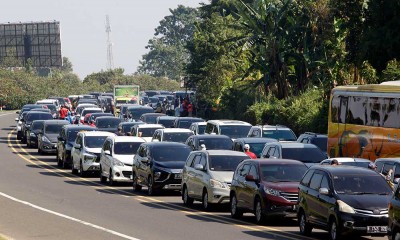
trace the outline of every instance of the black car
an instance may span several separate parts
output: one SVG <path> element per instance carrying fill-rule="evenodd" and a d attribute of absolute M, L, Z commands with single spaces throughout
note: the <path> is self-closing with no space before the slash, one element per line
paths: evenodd
<path fill-rule="evenodd" d="M 95 121 L 95 125 L 99 131 L 103 131 L 112 132 L 112 133 L 116 132 L 119 124 L 122 120 L 120 118 L 116 117 L 103 116 L 101 117 L 97 117 Z"/>
<path fill-rule="evenodd" d="M 146 113 L 154 113 L 154 109 L 153 108 L 139 105 L 134 105 L 136 106 L 131 106 L 127 108 L 126 113 L 128 119 L 139 120 L 142 115 Z"/>
<path fill-rule="evenodd" d="M 305 132 L 298 137 L 297 142 L 304 143 L 310 143 L 315 145 L 321 149 L 322 151 L 326 153 L 327 151 L 327 146 L 328 136 L 325 134 L 321 134 L 309 132 Z"/>
<path fill-rule="evenodd" d="M 62 167 L 65 169 L 69 167 L 72 161 L 71 156 L 71 150 L 75 141 L 77 134 L 82 131 L 93 131 L 97 130 L 96 128 L 85 125 L 64 125 L 61 130 L 59 135 L 57 138 L 57 149 L 56 158 L 58 166 Z"/>
<path fill-rule="evenodd" d="M 231 138 L 225 135 L 192 135 L 186 140 L 185 144 L 189 146 L 193 151 L 200 150 L 202 150 L 202 144 L 208 150 L 232 150 L 233 144 Z"/>
<path fill-rule="evenodd" d="M 39 154 L 46 153 L 56 153 L 57 151 L 57 138 L 60 133 L 63 126 L 69 124 L 69 122 L 64 120 L 46 120 L 43 122 L 43 126 L 38 135 L 38 152 Z"/>
<path fill-rule="evenodd" d="M 244 145 L 247 144 L 251 147 L 250 148 L 249 150 L 255 154 L 259 159 L 261 156 L 262 151 L 266 143 L 275 142 L 277 142 L 277 140 L 273 138 L 250 137 L 249 137 L 245 137 L 247 138 L 239 138 L 233 141 L 233 150 L 236 151 L 244 152 Z"/>
<path fill-rule="evenodd" d="M 165 128 L 169 128 L 174 126 L 174 122 L 177 117 L 172 116 L 168 116 L 164 115 L 165 116 L 158 116 L 156 120 L 156 124 L 160 124 L 164 126 Z"/>
<path fill-rule="evenodd" d="M 52 114 L 48 112 L 41 112 L 29 111 L 21 121 L 23 122 L 21 130 L 22 131 L 22 135 L 21 142 L 26 143 L 26 137 L 27 133 L 30 128 L 33 121 L 36 120 L 52 120 L 53 118 Z"/>
<path fill-rule="evenodd" d="M 378 173 L 369 169 L 349 166 L 329 166 L 315 165 L 309 169 L 303 177 L 299 185 L 298 212 L 297 212 L 300 231 L 303 235 L 310 235 L 313 228 L 323 229 L 329 231 L 329 236 L 331 240 L 339 239 L 342 235 L 353 234 L 363 236 L 367 235 L 372 236 L 383 236 L 387 234 L 388 220 L 388 205 L 393 192 L 387 181 Z"/>
<path fill-rule="evenodd" d="M 26 104 L 20 109 L 22 110 L 17 111 L 18 116 L 15 120 L 17 123 L 17 140 L 21 140 L 23 135 L 22 130 L 22 124 L 23 126 L 22 120 L 25 115 L 32 109 L 37 108 L 43 108 L 43 106 L 34 104 Z"/>
<path fill-rule="evenodd" d="M 31 126 L 30 129 L 27 130 L 27 139 L 26 144 L 27 142 L 27 147 L 32 147 L 36 148 L 38 144 L 38 138 L 37 138 L 39 133 L 43 127 L 44 121 L 46 120 L 37 120 L 33 121 Z"/>
<path fill-rule="evenodd" d="M 115 116 L 111 113 L 99 112 L 95 112 L 97 113 L 91 113 L 91 114 L 87 123 L 88 124 L 90 125 L 95 123 L 95 121 L 97 117 L 101 117 L 106 116 L 111 117 Z M 85 125 L 85 122 L 84 123 Z"/>
<path fill-rule="evenodd" d="M 144 113 L 146 114 L 142 114 L 142 115 L 139 119 L 140 121 L 150 124 L 156 124 L 157 118 L 157 117 L 161 116 L 165 116 L 165 114 L 161 113 Z"/>
<path fill-rule="evenodd" d="M 153 195 L 159 190 L 181 190 L 182 171 L 187 158 L 191 150 L 187 145 L 181 143 L 167 142 L 150 142 L 141 144 L 134 158 L 132 170 L 133 186 L 133 191 L 140 191 L 144 185 L 149 188 L 147 191 L 148 195 Z"/>
<path fill-rule="evenodd" d="M 115 107 L 114 104 L 113 97 L 109 96 L 99 96 L 98 101 L 99 99 L 100 104 L 100 108 L 102 108 L 104 113 L 110 113 L 114 114 Z"/>
<path fill-rule="evenodd" d="M 130 135 L 131 129 L 134 126 L 140 124 L 146 124 L 143 122 L 123 122 L 119 123 L 119 126 L 122 127 L 122 132 L 126 135 Z"/>
<path fill-rule="evenodd" d="M 201 118 L 191 117 L 177 117 L 174 122 L 174 127 L 177 128 L 184 128 L 189 129 L 192 123 L 197 122 L 205 122 L 205 120 Z"/>

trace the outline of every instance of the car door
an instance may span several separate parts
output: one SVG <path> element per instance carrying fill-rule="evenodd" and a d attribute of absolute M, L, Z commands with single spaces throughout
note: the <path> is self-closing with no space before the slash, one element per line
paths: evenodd
<path fill-rule="evenodd" d="M 236 185 L 236 193 L 238 204 L 237 202 L 238 207 L 242 208 L 246 206 L 245 199 L 245 193 L 246 183 L 245 176 L 249 173 L 251 166 L 249 163 L 247 163 L 243 165 L 241 169 L 239 169 Z"/>
<path fill-rule="evenodd" d="M 102 164 L 104 169 L 103 170 L 104 175 L 108 176 L 110 173 L 110 168 L 112 168 L 112 159 L 113 161 L 112 153 L 113 155 L 112 148 L 112 140 L 108 139 L 109 140 L 106 140 L 103 146 L 104 148 L 103 155 L 103 159 L 102 157 L 103 162 Z M 109 156 L 108 154 L 104 154 L 104 151 L 108 151 L 110 152 Z"/>
<path fill-rule="evenodd" d="M 256 193 L 257 193 L 259 186 L 258 180 L 259 178 L 258 170 L 256 165 L 255 164 L 251 164 L 249 171 L 247 175 L 252 175 L 256 181 L 245 181 L 244 184 L 243 195 L 242 195 L 244 200 L 245 208 L 254 210 L 254 198 Z"/>
<path fill-rule="evenodd" d="M 196 155 L 196 153 L 191 153 L 188 157 L 182 172 L 182 188 L 184 184 L 185 185 L 190 196 L 194 195 L 193 194 L 193 191 L 191 187 L 191 183 L 193 174 L 193 167 L 194 159 Z"/>
<path fill-rule="evenodd" d="M 76 139 L 75 142 L 74 146 L 73 146 L 71 155 L 72 155 L 73 164 L 76 166 L 78 165 L 80 157 L 80 153 L 82 146 L 82 144 L 80 148 L 76 148 L 75 146 L 82 143 L 82 136 L 83 135 L 79 134 Z"/>
<path fill-rule="evenodd" d="M 207 173 L 206 169 L 208 168 L 207 163 L 207 157 L 205 153 L 201 153 L 197 158 L 196 156 L 196 160 L 199 159 L 199 164 L 202 165 L 204 170 L 198 170 L 194 169 L 195 173 L 193 180 L 193 187 L 195 194 L 197 197 L 201 197 L 203 193 L 204 183 L 203 184 L 203 179 L 206 177 Z"/>
<path fill-rule="evenodd" d="M 199 194 L 197 187 L 198 184 L 196 183 L 197 179 L 196 175 L 198 175 L 199 171 L 200 170 L 196 170 L 195 167 L 196 164 L 200 164 L 202 155 L 200 153 L 196 153 L 193 157 L 193 161 L 191 163 L 188 173 L 189 178 L 188 181 L 188 190 L 190 194 L 196 198 L 198 198 L 199 197 L 201 193 Z"/>
<path fill-rule="evenodd" d="M 330 208 L 335 205 L 336 201 L 337 200 L 333 198 L 331 194 L 332 192 L 332 185 L 331 180 L 328 175 L 328 174 L 324 173 L 321 181 L 320 188 L 324 188 L 328 189 L 329 193 L 328 195 L 324 195 L 320 193 L 318 193 L 317 210 L 316 208 L 315 215 L 316 219 L 319 224 L 323 226 L 327 226 L 328 225 Z"/>
<path fill-rule="evenodd" d="M 310 185 L 309 186 L 307 196 L 308 194 L 307 205 L 308 203 L 309 218 L 310 222 L 320 225 L 321 223 L 319 219 L 318 213 L 319 205 L 319 190 L 321 183 L 322 180 L 324 176 L 324 173 L 320 171 L 316 170 L 313 175 L 310 181 Z"/>
<path fill-rule="evenodd" d="M 143 181 L 144 171 L 143 173 L 144 167 L 144 163 L 142 163 L 142 160 L 147 157 L 146 151 L 146 147 L 144 146 L 140 146 L 138 152 L 139 153 L 135 155 L 135 158 L 136 160 L 134 164 L 135 164 L 137 178 L 138 178 L 141 183 Z"/>

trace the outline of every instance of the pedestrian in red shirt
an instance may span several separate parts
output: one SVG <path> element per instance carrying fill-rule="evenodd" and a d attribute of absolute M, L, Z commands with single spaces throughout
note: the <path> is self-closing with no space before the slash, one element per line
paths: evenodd
<path fill-rule="evenodd" d="M 244 147 L 245 153 L 252 159 L 256 159 L 257 157 L 254 153 L 250 151 L 250 147 L 249 144 L 245 144 Z"/>
<path fill-rule="evenodd" d="M 65 106 L 61 106 L 60 111 L 60 117 L 59 115 L 60 119 L 64 120 L 67 116 L 68 112 L 68 110 Z"/>

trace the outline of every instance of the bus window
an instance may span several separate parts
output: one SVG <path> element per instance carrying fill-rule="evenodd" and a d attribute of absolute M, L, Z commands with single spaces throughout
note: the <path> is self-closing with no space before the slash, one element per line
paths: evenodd
<path fill-rule="evenodd" d="M 349 97 L 348 108 L 348 113 L 347 120 L 346 122 L 351 124 L 364 125 L 365 123 L 365 107 L 367 103 L 367 97 L 354 96 L 353 97 Z"/>
<path fill-rule="evenodd" d="M 340 98 L 341 100 L 340 108 L 339 119 L 339 123 L 346 123 L 347 108 L 348 102 L 348 97 L 342 97 Z"/>
<path fill-rule="evenodd" d="M 399 128 L 400 126 L 398 120 L 400 116 L 399 111 L 399 99 L 393 98 L 385 98 L 384 101 L 384 107 L 383 105 L 384 112 L 383 127 L 392 128 Z"/>
<path fill-rule="evenodd" d="M 381 112 L 381 106 L 383 101 L 381 98 L 377 97 L 370 97 L 368 101 L 367 108 L 367 125 L 372 126 L 381 126 L 381 117 L 382 119 Z"/>
<path fill-rule="evenodd" d="M 331 121 L 335 123 L 339 122 L 338 121 L 338 119 L 340 104 L 340 98 L 338 96 L 334 96 L 332 97 L 331 110 Z"/>

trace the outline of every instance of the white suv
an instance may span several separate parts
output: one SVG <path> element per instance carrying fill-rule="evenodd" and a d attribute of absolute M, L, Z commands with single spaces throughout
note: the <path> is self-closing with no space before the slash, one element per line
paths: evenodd
<path fill-rule="evenodd" d="M 89 132 L 80 132 L 77 136 L 73 147 L 71 151 L 72 162 L 71 166 L 72 172 L 75 174 L 79 172 L 80 176 L 84 177 L 86 172 L 98 172 L 100 169 L 100 152 L 106 138 L 110 136 L 115 136 L 114 133 L 99 131 L 91 131 Z"/>
<path fill-rule="evenodd" d="M 137 137 L 125 136 L 109 136 L 105 141 L 101 150 L 100 159 L 100 180 L 103 184 L 108 180 L 110 185 L 114 185 L 115 182 L 128 182 L 132 181 L 131 179 L 132 171 L 133 159 L 140 145 L 145 142 L 142 138 Z"/>
<path fill-rule="evenodd" d="M 158 129 L 162 129 L 166 128 L 162 125 L 160 124 L 139 124 L 141 125 L 136 125 L 131 128 L 131 132 L 132 136 L 140 137 L 144 139 L 147 142 L 151 142 L 155 131 Z"/>
<path fill-rule="evenodd" d="M 185 143 L 188 138 L 194 134 L 191 130 L 182 128 L 166 128 L 164 129 L 157 129 L 154 133 L 152 140 L 152 141 L 165 142 L 174 142 Z"/>
<path fill-rule="evenodd" d="M 225 135 L 229 136 L 232 140 L 234 140 L 238 138 L 246 137 L 247 136 L 250 129 L 251 129 L 252 125 L 246 122 L 235 120 L 208 120 L 207 123 L 205 131 L 206 134 L 210 134 Z"/>

